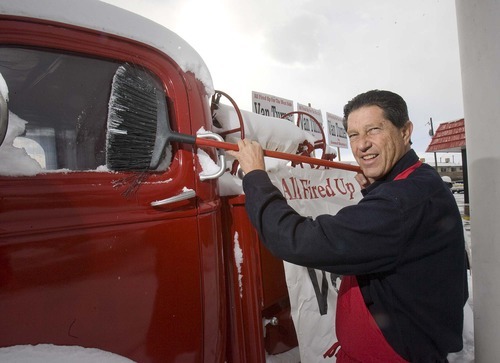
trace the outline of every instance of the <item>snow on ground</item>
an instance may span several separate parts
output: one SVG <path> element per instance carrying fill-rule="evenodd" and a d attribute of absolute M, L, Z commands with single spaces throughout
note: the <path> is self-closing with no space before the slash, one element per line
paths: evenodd
<path fill-rule="evenodd" d="M 132 360 L 112 353 L 92 348 L 85 348 L 77 346 L 59 346 L 48 344 L 42 344 L 38 345 L 21 345 L 12 347 L 0 348 L 0 362 L 5 363 L 134 363 Z"/>

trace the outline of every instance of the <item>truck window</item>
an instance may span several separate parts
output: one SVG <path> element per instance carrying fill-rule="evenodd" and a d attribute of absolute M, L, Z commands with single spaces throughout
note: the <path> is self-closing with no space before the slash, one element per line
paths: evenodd
<path fill-rule="evenodd" d="M 106 134 L 108 105 L 113 77 L 120 63 L 102 59 L 91 58 L 78 55 L 41 49 L 0 46 L 0 74 L 7 84 L 9 95 L 9 124 L 15 124 L 20 128 L 12 144 L 17 150 L 24 149 L 23 155 L 36 161 L 42 171 L 63 171 L 106 170 Z M 33 175 L 27 171 L 25 175 Z"/>

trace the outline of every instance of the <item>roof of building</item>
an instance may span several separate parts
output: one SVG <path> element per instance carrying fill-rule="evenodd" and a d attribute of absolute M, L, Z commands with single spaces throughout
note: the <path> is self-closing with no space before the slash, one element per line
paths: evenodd
<path fill-rule="evenodd" d="M 460 120 L 442 123 L 438 127 L 426 151 L 427 152 L 459 152 L 466 147 L 466 143 L 464 119 L 460 119 Z"/>

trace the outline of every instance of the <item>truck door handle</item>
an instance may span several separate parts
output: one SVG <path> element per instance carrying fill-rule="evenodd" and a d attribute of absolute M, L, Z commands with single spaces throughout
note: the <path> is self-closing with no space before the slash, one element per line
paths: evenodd
<path fill-rule="evenodd" d="M 156 206 L 161 206 L 189 199 L 194 198 L 196 195 L 195 191 L 191 189 L 185 189 L 179 194 L 175 196 L 164 199 L 151 202 L 151 206 L 155 207 Z"/>
<path fill-rule="evenodd" d="M 212 174 L 200 174 L 199 176 L 201 181 L 218 178 L 224 174 L 226 167 L 226 160 L 224 152 L 221 150 L 217 149 L 218 157 L 218 164 L 219 170 Z M 225 140 L 218 134 L 210 132 L 206 132 L 208 133 L 197 134 L 197 138 L 202 139 L 213 139 L 221 142 Z"/>

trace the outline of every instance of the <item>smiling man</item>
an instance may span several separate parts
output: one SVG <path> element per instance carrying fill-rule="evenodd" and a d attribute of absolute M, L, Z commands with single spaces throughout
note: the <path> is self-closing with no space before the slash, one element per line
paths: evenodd
<path fill-rule="evenodd" d="M 463 307 L 468 297 L 466 270 L 465 247 L 461 217 L 453 195 L 433 168 L 421 162 L 411 147 L 412 124 L 409 119 L 406 103 L 399 95 L 388 91 L 374 90 L 355 96 L 344 108 L 344 122 L 353 153 L 363 172 L 355 177 L 363 188 L 363 199 L 356 205 L 345 207 L 335 215 L 320 215 L 314 220 L 300 215 L 293 210 L 267 176 L 261 145 L 251 140 L 239 140 L 239 151 L 230 153 L 237 157 L 245 174 L 243 185 L 246 196 L 246 209 L 264 244 L 276 256 L 295 264 L 316 268 L 343 275 L 337 304 L 336 329 L 338 341 L 326 352 L 325 356 L 337 355 L 337 362 L 446 362 L 448 353 L 462 350 Z"/>
<path fill-rule="evenodd" d="M 379 106 L 369 104 L 363 107 L 356 108 L 357 104 L 373 98 L 372 92 L 358 96 L 345 107 L 345 125 L 353 153 L 364 174 L 368 179 L 364 179 L 365 184 L 385 177 L 404 154 L 410 150 L 410 138 L 413 126 L 402 104 L 397 108 L 388 105 L 385 110 Z M 396 101 L 405 102 L 401 100 L 396 99 Z M 391 117 L 391 122 L 387 117 Z"/>

